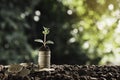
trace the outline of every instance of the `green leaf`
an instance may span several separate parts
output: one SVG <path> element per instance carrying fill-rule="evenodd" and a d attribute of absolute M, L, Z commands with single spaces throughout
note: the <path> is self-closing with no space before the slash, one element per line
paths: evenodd
<path fill-rule="evenodd" d="M 43 40 L 40 39 L 36 39 L 33 41 L 43 43 Z"/>
<path fill-rule="evenodd" d="M 49 40 L 45 42 L 47 43 L 45 44 L 54 44 L 54 42 Z"/>
<path fill-rule="evenodd" d="M 49 34 L 50 30 L 49 32 L 49 28 L 43 27 L 44 29 L 45 30 L 41 33 L 45 34 Z"/>

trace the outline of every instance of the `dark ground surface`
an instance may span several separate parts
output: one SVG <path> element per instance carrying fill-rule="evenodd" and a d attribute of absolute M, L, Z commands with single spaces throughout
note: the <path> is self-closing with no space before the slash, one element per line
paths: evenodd
<path fill-rule="evenodd" d="M 29 75 L 23 77 L 16 75 L 10 74 L 6 74 L 7 69 L 1 69 L 0 74 L 0 80 L 120 80 L 120 66 L 105 66 L 89 65 L 90 66 L 86 65 L 53 65 L 50 67 L 56 69 L 53 71 L 35 71 L 31 69 L 29 68 L 31 67 L 27 68 L 31 70 L 30 74 L 27 74 Z"/>

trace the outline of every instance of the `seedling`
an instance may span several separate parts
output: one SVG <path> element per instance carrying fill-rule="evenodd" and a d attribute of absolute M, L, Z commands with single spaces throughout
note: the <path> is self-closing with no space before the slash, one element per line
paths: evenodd
<path fill-rule="evenodd" d="M 38 57 L 38 61 L 39 71 L 45 70 L 43 71 L 48 70 L 49 70 L 49 71 L 53 69 L 50 69 L 50 63 L 51 55 L 51 51 L 47 45 L 48 44 L 54 44 L 54 42 L 50 40 L 47 40 L 47 35 L 48 35 L 50 31 L 49 32 L 49 28 L 43 27 L 44 30 L 42 32 L 44 36 L 44 37 L 43 41 L 42 39 L 35 39 L 36 42 L 39 42 L 43 44 L 40 48 L 39 50 Z"/>
<path fill-rule="evenodd" d="M 44 35 L 44 39 L 43 40 L 41 39 L 35 39 L 36 42 L 39 42 L 43 44 L 45 48 L 46 46 L 46 44 L 54 44 L 54 42 L 50 40 L 47 41 L 47 35 L 48 35 L 50 31 L 49 28 L 43 27 L 44 31 L 42 31 L 43 35 Z"/>

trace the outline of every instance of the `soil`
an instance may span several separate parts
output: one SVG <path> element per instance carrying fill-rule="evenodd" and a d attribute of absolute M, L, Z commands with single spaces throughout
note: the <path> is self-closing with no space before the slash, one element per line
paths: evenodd
<path fill-rule="evenodd" d="M 42 45 L 39 49 L 39 51 L 50 51 L 50 50 L 49 46 L 45 45 L 47 46 Z"/>
<path fill-rule="evenodd" d="M 104 65 L 106 66 L 89 65 L 69 65 L 63 64 L 65 65 L 53 65 L 50 67 L 56 69 L 53 71 L 34 71 L 33 67 L 28 67 L 26 68 L 31 70 L 30 74 L 29 74 L 26 76 L 22 77 L 17 75 L 7 74 L 6 73 L 7 69 L 3 68 L 0 69 L 0 80 L 120 80 L 120 66 L 110 66 Z"/>

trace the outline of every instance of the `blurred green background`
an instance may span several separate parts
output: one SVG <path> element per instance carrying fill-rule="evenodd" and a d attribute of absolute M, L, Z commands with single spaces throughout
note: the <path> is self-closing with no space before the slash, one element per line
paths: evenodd
<path fill-rule="evenodd" d="M 120 64 L 120 10 L 120 1 L 118 0 L 0 0 L 0 64 L 8 64 L 24 62 L 32 62 L 37 63 L 37 58 L 38 48 L 42 45 L 33 41 L 35 40 L 33 39 L 42 38 L 43 38 L 42 32 L 43 28 L 43 26 L 49 27 L 50 29 L 50 33 L 47 37 L 48 40 L 52 40 L 56 43 L 53 45 L 48 45 L 51 49 L 52 53 L 52 58 L 51 60 L 52 64 L 96 64 L 100 65 L 109 64 Z"/>

